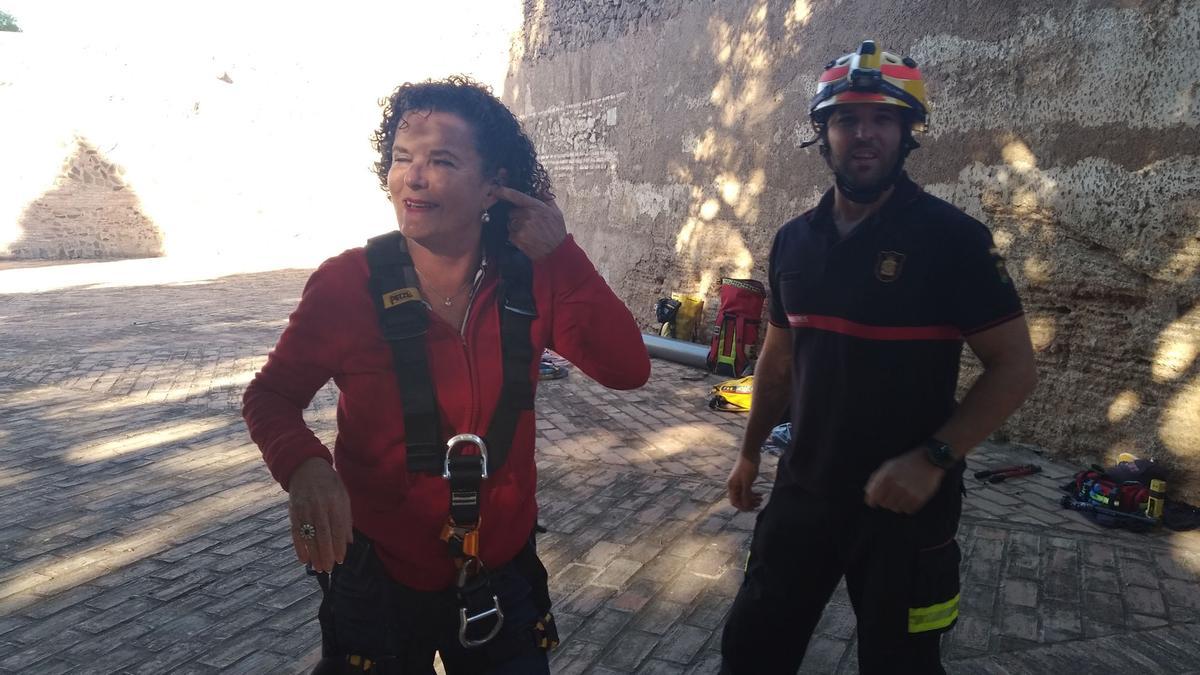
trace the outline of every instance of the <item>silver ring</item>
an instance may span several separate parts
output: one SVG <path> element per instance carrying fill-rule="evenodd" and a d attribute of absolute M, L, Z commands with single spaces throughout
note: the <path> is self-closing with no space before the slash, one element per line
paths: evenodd
<path fill-rule="evenodd" d="M 311 540 L 315 539 L 316 535 L 316 529 L 311 523 L 301 523 L 299 526 L 299 535 L 302 539 Z"/>

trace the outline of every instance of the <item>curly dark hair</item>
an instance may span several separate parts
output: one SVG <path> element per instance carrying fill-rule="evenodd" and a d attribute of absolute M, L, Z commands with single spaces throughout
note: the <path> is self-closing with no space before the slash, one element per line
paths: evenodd
<path fill-rule="evenodd" d="M 429 80 L 419 83 L 406 83 L 400 86 L 388 97 L 380 100 L 383 115 L 379 128 L 371 135 L 380 159 L 373 165 L 382 189 L 388 193 L 387 176 L 392 163 L 392 148 L 397 130 L 406 115 L 414 111 L 454 113 L 468 122 L 474 131 L 475 148 L 482 159 L 484 175 L 495 175 L 501 168 L 506 171 L 505 186 L 542 199 L 552 198 L 551 183 L 547 172 L 538 159 L 532 143 L 511 111 L 491 93 L 490 88 L 463 75 L 455 75 L 442 80 Z M 490 221 L 485 230 L 495 237 L 506 238 L 510 204 L 502 200 L 489 209 Z"/>

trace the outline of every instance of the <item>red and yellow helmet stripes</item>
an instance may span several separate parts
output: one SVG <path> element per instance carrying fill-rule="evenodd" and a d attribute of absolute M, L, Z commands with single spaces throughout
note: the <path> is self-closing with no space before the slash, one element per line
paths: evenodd
<path fill-rule="evenodd" d="M 879 103 L 898 106 L 911 111 L 912 131 L 925 131 L 929 112 L 922 75 L 913 59 L 879 49 L 874 41 L 863 41 L 857 51 L 846 54 L 827 64 L 819 80 L 817 92 L 810 105 L 810 118 L 815 122 L 822 122 L 834 106 L 853 103 Z"/>

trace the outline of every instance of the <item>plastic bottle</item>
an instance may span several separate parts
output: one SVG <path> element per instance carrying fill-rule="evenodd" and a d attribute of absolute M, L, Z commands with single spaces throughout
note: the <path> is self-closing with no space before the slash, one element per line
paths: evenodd
<path fill-rule="evenodd" d="M 1163 516 L 1166 485 L 1165 481 L 1158 479 L 1152 479 L 1150 485 L 1150 496 L 1147 503 L 1146 515 L 1157 520 L 1161 520 Z"/>

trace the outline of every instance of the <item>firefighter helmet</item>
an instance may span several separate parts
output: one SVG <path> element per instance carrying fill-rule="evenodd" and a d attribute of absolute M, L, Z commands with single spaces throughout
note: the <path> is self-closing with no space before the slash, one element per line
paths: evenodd
<path fill-rule="evenodd" d="M 822 123 L 835 106 L 852 103 L 878 103 L 897 106 L 905 109 L 913 131 L 924 131 L 929 113 L 922 74 L 913 59 L 879 49 L 874 41 L 863 41 L 857 50 L 829 62 L 819 79 L 817 91 L 810 105 L 810 119 L 815 123 Z"/>

